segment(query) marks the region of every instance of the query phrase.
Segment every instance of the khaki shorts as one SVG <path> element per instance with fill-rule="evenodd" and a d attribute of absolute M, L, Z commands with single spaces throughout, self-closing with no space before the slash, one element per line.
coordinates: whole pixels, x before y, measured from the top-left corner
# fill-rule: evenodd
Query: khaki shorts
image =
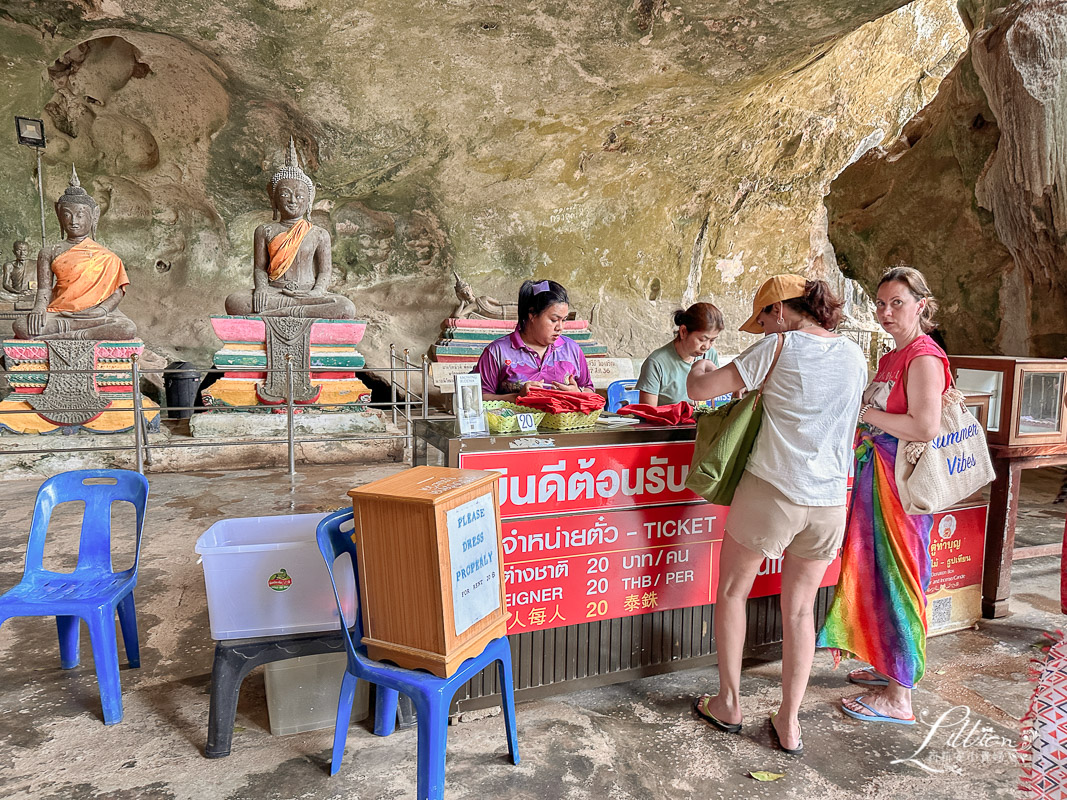
<path fill-rule="evenodd" d="M 738 484 L 726 523 L 726 530 L 732 539 L 750 550 L 761 552 L 769 559 L 777 559 L 786 551 L 797 557 L 814 560 L 829 561 L 834 558 L 843 541 L 846 521 L 846 506 L 805 506 L 794 503 L 772 484 L 759 478 L 746 470 Z"/>

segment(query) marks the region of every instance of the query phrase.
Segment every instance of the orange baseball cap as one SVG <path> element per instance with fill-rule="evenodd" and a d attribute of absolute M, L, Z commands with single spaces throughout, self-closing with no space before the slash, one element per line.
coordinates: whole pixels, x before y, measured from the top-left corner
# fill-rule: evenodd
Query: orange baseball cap
<path fill-rule="evenodd" d="M 763 329 L 756 321 L 757 317 L 766 307 L 783 300 L 796 298 L 804 296 L 807 279 L 800 275 L 790 274 L 781 274 L 773 277 L 764 282 L 757 291 L 753 300 L 753 314 L 738 330 L 756 334 L 764 333 Z"/>

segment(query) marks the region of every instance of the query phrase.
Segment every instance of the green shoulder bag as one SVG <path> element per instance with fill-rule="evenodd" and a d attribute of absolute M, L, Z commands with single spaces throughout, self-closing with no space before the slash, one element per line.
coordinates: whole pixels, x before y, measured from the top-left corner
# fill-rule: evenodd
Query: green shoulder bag
<path fill-rule="evenodd" d="M 779 339 L 772 364 L 758 391 L 750 392 L 740 399 L 733 400 L 725 405 L 698 416 L 693 458 L 685 485 L 713 505 L 729 505 L 732 501 L 736 487 L 741 477 L 761 426 L 763 411 L 762 397 L 763 389 L 780 356 L 784 343 L 784 335 L 778 334 Z"/>

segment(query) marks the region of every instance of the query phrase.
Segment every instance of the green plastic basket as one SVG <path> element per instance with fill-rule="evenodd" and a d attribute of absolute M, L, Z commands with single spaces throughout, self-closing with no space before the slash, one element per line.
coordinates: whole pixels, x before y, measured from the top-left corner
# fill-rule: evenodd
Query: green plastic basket
<path fill-rule="evenodd" d="M 602 409 L 598 409 L 587 415 L 579 412 L 567 412 L 556 414 L 546 414 L 540 424 L 540 428 L 556 430 L 567 430 L 593 427 L 601 413 Z"/>
<path fill-rule="evenodd" d="M 506 401 L 486 401 L 482 404 L 487 413 L 488 426 L 491 433 L 511 433 L 519 431 L 518 414 L 527 413 L 533 417 L 535 426 L 539 425 L 546 414 L 531 408 Z"/>

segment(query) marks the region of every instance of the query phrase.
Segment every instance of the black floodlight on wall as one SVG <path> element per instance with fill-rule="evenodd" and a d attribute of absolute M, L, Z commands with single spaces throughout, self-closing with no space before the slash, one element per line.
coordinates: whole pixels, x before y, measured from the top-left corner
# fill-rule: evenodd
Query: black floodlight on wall
<path fill-rule="evenodd" d="M 37 166 L 37 181 L 39 194 L 41 225 L 42 250 L 45 246 L 45 221 L 43 191 L 43 175 L 41 165 L 41 150 L 45 148 L 46 142 L 43 119 L 39 119 L 15 116 L 16 131 L 19 144 L 34 148 L 36 152 Z"/>
<path fill-rule="evenodd" d="M 15 131 L 18 135 L 18 144 L 24 144 L 28 147 L 35 147 L 43 150 L 45 146 L 45 123 L 44 119 L 32 119 L 27 116 L 15 116 Z"/>
<path fill-rule="evenodd" d="M 20 144 L 40 149 L 45 148 L 46 143 L 43 120 L 24 117 L 16 116 L 15 121 L 18 140 Z"/>

